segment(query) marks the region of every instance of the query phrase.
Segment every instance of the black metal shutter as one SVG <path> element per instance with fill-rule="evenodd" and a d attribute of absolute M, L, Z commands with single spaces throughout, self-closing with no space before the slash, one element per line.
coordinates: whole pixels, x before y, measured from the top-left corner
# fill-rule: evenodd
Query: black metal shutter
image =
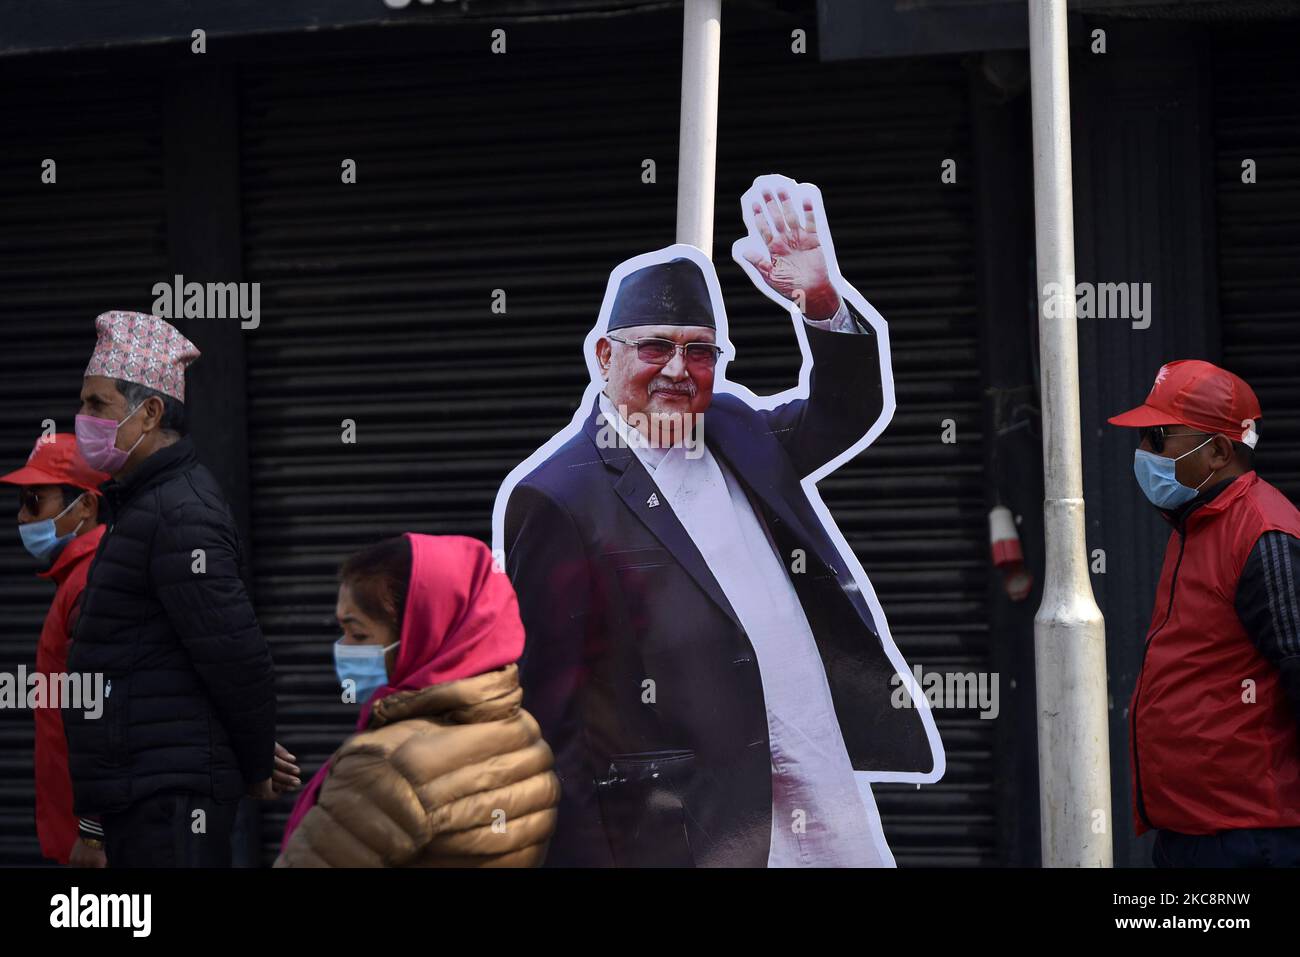
<path fill-rule="evenodd" d="M 246 74 L 242 108 L 246 279 L 262 282 L 263 325 L 248 338 L 255 572 L 260 616 L 279 666 L 280 737 L 312 772 L 351 729 L 356 707 L 338 705 L 330 655 L 337 563 L 357 547 L 408 530 L 489 537 L 494 494 L 507 472 L 568 421 L 587 381 L 580 346 L 597 312 L 608 272 L 620 260 L 674 241 L 679 75 L 676 15 L 661 46 L 629 46 L 630 20 L 600 46 L 511 51 L 507 58 L 449 53 L 420 58 L 283 64 Z M 753 290 L 728 255 L 741 232 L 738 198 L 756 174 L 777 170 L 822 186 L 843 270 L 890 321 L 899 410 L 884 438 L 859 461 L 823 483 L 823 494 L 870 574 L 909 663 L 962 672 L 987 670 L 986 566 L 971 214 L 966 187 L 939 183 L 941 159 L 966 157 L 966 80 L 955 61 L 830 65 L 790 54 L 788 29 L 724 36 L 715 252 L 738 353 L 731 377 L 763 393 L 793 384 L 798 352 L 788 320 Z M 940 712 L 949 770 L 940 786 L 877 787 L 885 828 L 900 863 L 989 863 L 995 860 L 991 721 Z M 277 850 L 288 802 L 265 821 L 266 859 Z M 357 161 L 357 185 L 339 181 L 343 159 Z M 958 443 L 939 441 L 944 418 L 957 421 Z M 508 294 L 507 314 L 490 313 L 493 289 Z M 657 184 L 640 181 L 645 158 L 657 162 Z M 356 445 L 341 442 L 343 419 L 357 423 Z"/>
<path fill-rule="evenodd" d="M 1296 320 L 1300 291 L 1300 108 L 1300 93 L 1293 30 L 1288 42 L 1269 41 L 1253 31 L 1224 41 L 1216 59 L 1215 126 L 1220 302 L 1224 365 L 1247 380 L 1258 394 L 1263 413 L 1257 459 L 1258 473 L 1300 503 L 1300 324 Z M 1242 183 L 1242 162 L 1254 159 L 1257 182 Z"/>
<path fill-rule="evenodd" d="M 156 87 L 115 75 L 6 82 L 0 103 L 6 145 L 0 157 L 0 308 L 5 342 L 0 352 L 0 426 L 4 453 L 0 474 L 16 469 L 25 462 L 46 418 L 54 419 L 60 432 L 72 432 L 83 372 L 95 342 L 94 316 L 111 308 L 148 309 L 151 284 L 166 273 L 160 107 Z M 20 664 L 33 669 L 38 638 L 54 592 L 53 584 L 34 577 L 35 563 L 23 549 L 12 524 L 18 507 L 11 487 L 0 488 L 0 514 L 12 526 L 0 535 L 0 593 L 5 613 L 0 626 L 0 672 L 14 674 Z M 30 711 L 0 709 L 0 865 L 26 865 L 42 862 L 34 822 L 32 745 L 34 724 Z M 57 162 L 57 183 L 41 183 L 41 162 L 48 157 Z"/>

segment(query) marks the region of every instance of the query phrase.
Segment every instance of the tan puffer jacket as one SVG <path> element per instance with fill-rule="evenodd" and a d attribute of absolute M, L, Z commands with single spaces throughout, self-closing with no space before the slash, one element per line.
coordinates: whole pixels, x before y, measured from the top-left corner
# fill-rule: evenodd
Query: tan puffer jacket
<path fill-rule="evenodd" d="M 553 756 L 532 716 L 521 708 L 522 692 L 514 663 L 504 668 L 467 679 L 388 696 L 374 703 L 370 728 L 347 739 L 339 749 L 315 805 L 301 821 L 274 866 L 279 867 L 538 866 L 542 861 L 554 826 L 561 785 L 552 770 Z"/>

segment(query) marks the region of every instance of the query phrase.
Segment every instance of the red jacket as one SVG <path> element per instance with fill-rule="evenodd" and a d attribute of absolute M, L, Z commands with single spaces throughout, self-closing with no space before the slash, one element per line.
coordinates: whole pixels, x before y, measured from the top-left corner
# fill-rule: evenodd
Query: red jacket
<path fill-rule="evenodd" d="M 67 747 L 61 712 L 58 708 L 37 708 L 35 712 L 35 762 L 37 831 L 43 855 L 66 865 L 78 834 L 78 820 L 74 813 Z M 56 581 L 57 589 L 42 629 L 36 657 L 36 670 L 44 675 L 66 672 L 69 641 L 78 605 L 94 554 L 105 532 L 105 526 L 101 526 L 72 540 L 62 550 L 51 567 L 39 576 Z"/>
<path fill-rule="evenodd" d="M 1206 503 L 1195 502 L 1177 517 L 1167 547 L 1142 665 L 1130 704 L 1130 758 L 1137 834 L 1156 827 L 1199 836 L 1230 829 L 1300 827 L 1300 750 L 1296 717 L 1288 701 L 1277 665 L 1266 658 L 1243 623 L 1236 600 L 1242 572 L 1260 536 L 1274 531 L 1300 537 L 1300 513 L 1278 490 L 1250 471 L 1234 479 Z"/>

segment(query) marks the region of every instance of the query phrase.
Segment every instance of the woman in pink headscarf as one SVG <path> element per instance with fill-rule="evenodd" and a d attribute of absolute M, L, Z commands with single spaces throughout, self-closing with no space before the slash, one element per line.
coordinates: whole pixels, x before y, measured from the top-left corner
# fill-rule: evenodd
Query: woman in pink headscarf
<path fill-rule="evenodd" d="M 513 589 L 506 575 L 495 570 L 488 547 L 472 538 L 407 534 L 359 551 L 342 565 L 336 614 L 344 633 L 334 651 L 345 700 L 364 701 L 355 735 L 347 739 L 301 794 L 289 821 L 277 867 L 534 866 L 541 864 L 554 826 L 559 789 L 552 756 L 535 720 L 522 709 L 516 662 L 524 647 L 524 634 Z"/>

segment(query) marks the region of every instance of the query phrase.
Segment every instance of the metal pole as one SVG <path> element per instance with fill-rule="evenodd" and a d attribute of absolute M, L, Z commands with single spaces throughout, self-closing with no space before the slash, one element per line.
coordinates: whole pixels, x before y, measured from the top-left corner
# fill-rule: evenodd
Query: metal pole
<path fill-rule="evenodd" d="M 1034 183 L 1045 488 L 1046 573 L 1042 603 L 1035 618 L 1035 636 L 1042 857 L 1044 866 L 1112 866 L 1112 842 L 1104 621 L 1092 594 L 1085 540 L 1081 462 L 1066 0 L 1028 0 L 1034 160 Z"/>
<path fill-rule="evenodd" d="M 695 245 L 711 257 L 712 251 L 719 78 L 721 0 L 684 0 L 683 44 L 676 242 Z"/>

